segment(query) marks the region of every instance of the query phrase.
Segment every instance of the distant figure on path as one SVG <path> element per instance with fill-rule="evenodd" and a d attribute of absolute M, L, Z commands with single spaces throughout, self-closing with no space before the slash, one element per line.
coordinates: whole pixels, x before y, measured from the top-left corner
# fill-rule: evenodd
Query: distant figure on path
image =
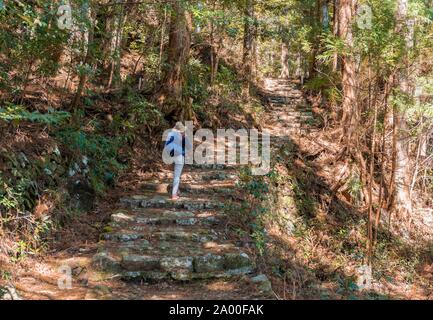
<path fill-rule="evenodd" d="M 186 138 L 185 133 L 185 127 L 182 122 L 178 122 L 175 126 L 170 132 L 167 137 L 166 143 L 166 147 L 174 161 L 174 172 L 172 194 L 172 200 L 179 200 L 178 190 L 179 191 L 180 180 L 185 162 L 185 156 L 186 150 L 192 149 L 192 145 L 188 138 Z"/>

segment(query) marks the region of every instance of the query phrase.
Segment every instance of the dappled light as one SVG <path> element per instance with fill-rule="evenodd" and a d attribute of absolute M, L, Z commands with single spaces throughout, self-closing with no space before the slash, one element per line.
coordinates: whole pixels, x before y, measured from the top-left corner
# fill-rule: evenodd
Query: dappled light
<path fill-rule="evenodd" d="M 27 1 L 0 0 L 0 300 L 368 300 L 433 299 L 433 13 L 431 0 L 307 0 L 244 0 L 240 1 L 206 0 L 117 1 L 113 0 Z"/>

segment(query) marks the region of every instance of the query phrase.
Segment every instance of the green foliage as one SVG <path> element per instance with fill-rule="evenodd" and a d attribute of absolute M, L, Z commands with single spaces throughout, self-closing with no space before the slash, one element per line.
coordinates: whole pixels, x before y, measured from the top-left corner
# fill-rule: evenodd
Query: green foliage
<path fill-rule="evenodd" d="M 43 114 L 38 111 L 29 112 L 23 107 L 10 104 L 4 108 L 0 108 L 0 119 L 9 122 L 18 123 L 22 121 L 27 121 L 40 123 L 50 125 L 58 125 L 64 122 L 70 118 L 70 114 L 65 111 L 56 111 L 51 109 L 46 113 Z"/>
<path fill-rule="evenodd" d="M 53 21 L 56 17 L 56 12 L 52 9 L 52 5 L 51 1 L 41 0 L 37 4 L 15 1 L 6 3 L 5 10 L 2 10 L 6 21 L 0 25 L 0 51 L 7 53 L 8 63 L 4 64 L 0 64 L 0 75 L 14 68 L 25 71 L 29 66 L 34 68 L 34 73 L 45 76 L 52 75 L 59 69 L 60 48 L 67 42 L 68 34 L 57 28 Z M 9 84 L 9 79 L 1 76 L 0 83 Z M 12 30 L 22 30 L 19 32 L 9 32 L 3 28 L 7 26 Z M 26 81 L 24 76 L 20 81 Z"/>
<path fill-rule="evenodd" d="M 246 191 L 256 199 L 263 200 L 265 200 L 266 196 L 266 193 L 269 192 L 269 188 L 267 184 L 264 181 L 260 180 L 253 179 L 249 181 L 242 184 L 243 189 Z"/>
<path fill-rule="evenodd" d="M 1 152 L 0 156 L 7 161 L 3 172 L 0 173 L 0 210 L 8 211 L 12 210 L 16 212 L 22 212 L 32 209 L 35 203 L 35 199 L 40 187 L 35 182 L 41 173 L 42 169 L 36 164 L 30 164 L 23 154 L 9 154 Z"/>
<path fill-rule="evenodd" d="M 231 69 L 223 65 L 220 65 L 216 78 L 216 86 L 219 93 L 223 96 L 229 96 L 234 94 L 239 95 L 241 92 L 241 84 L 235 72 Z"/>
<path fill-rule="evenodd" d="M 325 75 L 320 75 L 322 76 L 318 76 L 307 81 L 304 87 L 309 90 L 316 91 L 320 91 L 324 89 L 329 88 L 332 84 L 332 80 L 331 82 L 330 78 Z"/>
<path fill-rule="evenodd" d="M 239 174 L 239 182 L 238 186 L 248 195 L 246 204 L 244 204 L 245 214 L 239 218 L 243 219 L 249 234 L 254 241 L 256 247 L 260 255 L 264 254 L 266 249 L 267 237 L 264 220 L 268 213 L 268 209 L 264 203 L 269 197 L 269 180 L 274 179 L 274 172 L 270 172 L 266 177 L 252 175 L 251 168 L 247 167 L 244 167 Z"/>
<path fill-rule="evenodd" d="M 291 184 L 294 194 L 296 201 L 296 206 L 299 214 L 307 217 L 312 215 L 316 210 L 316 204 L 314 200 L 309 192 L 307 192 L 308 189 L 302 179 L 292 178 Z"/>
<path fill-rule="evenodd" d="M 349 193 L 351 196 L 353 200 L 355 205 L 356 205 L 360 204 L 361 200 L 363 185 L 358 173 L 354 173 L 348 181 L 348 187 Z"/>
<path fill-rule="evenodd" d="M 73 156 L 71 163 L 79 163 L 83 165 L 82 171 L 88 178 L 96 192 L 101 193 L 105 190 L 107 184 L 113 184 L 120 170 L 124 168 L 123 164 L 119 163 L 118 158 L 118 150 L 125 142 L 125 137 L 121 136 L 110 137 L 99 133 L 90 132 L 86 132 L 82 129 L 65 128 L 59 130 L 56 134 L 57 139 L 66 147 Z M 76 174 L 80 170 L 78 165 L 78 169 L 71 167 L 70 175 Z"/>
<path fill-rule="evenodd" d="M 132 141 L 141 127 L 145 127 L 150 132 L 161 127 L 164 123 L 164 116 L 158 107 L 147 100 L 141 95 L 133 93 L 130 93 L 127 98 L 128 102 L 128 106 L 124 113 L 118 113 L 114 114 L 111 129 L 116 133 L 123 135 L 128 141 Z"/>
<path fill-rule="evenodd" d="M 208 89 L 207 91 L 208 83 L 208 78 L 209 67 L 205 65 L 199 60 L 195 58 L 191 58 L 188 64 L 187 73 L 187 79 L 188 79 L 186 87 L 184 94 L 189 97 L 193 98 L 194 102 L 201 103 L 205 101 L 208 96 Z"/>
<path fill-rule="evenodd" d="M 347 48 L 343 40 L 339 37 L 337 37 L 330 33 L 326 33 L 322 38 L 322 40 L 324 48 L 323 52 L 317 56 L 318 59 L 324 63 L 330 65 L 335 54 L 339 54 L 340 55 L 346 53 Z"/>
<path fill-rule="evenodd" d="M 343 294 L 349 294 L 350 296 L 349 299 L 354 300 L 358 299 L 353 295 L 350 295 L 354 293 L 360 289 L 356 283 L 356 280 L 354 276 L 350 277 L 343 277 L 337 274 L 336 278 L 338 285 L 339 283 L 339 288 L 336 293 Z"/>
<path fill-rule="evenodd" d="M 11 280 L 12 278 L 12 274 L 8 271 L 4 270 L 0 270 L 0 280 L 7 281 Z M 0 291 L 0 298 L 2 294 L 1 288 Z"/>

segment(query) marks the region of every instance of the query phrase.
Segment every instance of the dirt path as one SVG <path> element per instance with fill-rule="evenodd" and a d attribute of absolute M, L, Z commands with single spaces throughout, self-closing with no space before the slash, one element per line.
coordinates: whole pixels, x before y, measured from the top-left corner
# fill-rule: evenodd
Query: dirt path
<path fill-rule="evenodd" d="M 92 243 L 82 248 L 72 249 L 53 255 L 46 259 L 28 266 L 28 272 L 20 274 L 14 286 L 23 299 L 271 299 L 275 297 L 269 287 L 270 283 L 264 277 L 259 275 L 254 262 L 254 251 L 233 240 L 228 236 L 224 206 L 228 199 L 236 200 L 237 166 L 219 165 L 195 165 L 187 169 L 183 176 L 180 201 L 173 202 L 168 197 L 171 172 L 167 171 L 143 178 L 139 183 L 140 194 L 125 192 L 116 209 L 111 214 L 111 221 L 105 228 L 99 243 Z M 302 93 L 290 82 L 270 79 L 265 82 L 265 96 L 270 106 L 265 126 L 271 133 L 274 146 L 287 139 L 294 139 L 301 131 L 305 110 L 296 108 L 303 105 Z"/>

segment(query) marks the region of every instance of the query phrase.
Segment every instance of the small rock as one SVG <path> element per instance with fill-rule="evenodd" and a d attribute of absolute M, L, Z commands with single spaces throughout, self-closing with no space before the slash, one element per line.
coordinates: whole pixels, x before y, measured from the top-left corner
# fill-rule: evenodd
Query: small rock
<path fill-rule="evenodd" d="M 95 255 L 92 260 L 92 264 L 97 268 L 102 269 L 100 270 L 114 271 L 118 271 L 120 266 L 119 262 L 117 261 L 111 256 L 106 252 L 100 252 Z"/>
<path fill-rule="evenodd" d="M 165 198 L 161 196 L 157 196 L 155 197 L 153 198 L 155 199 L 151 199 L 157 204 L 163 205 L 167 202 Z"/>
<path fill-rule="evenodd" d="M 71 199 L 70 202 L 71 207 L 81 211 L 89 211 L 93 209 L 95 203 L 96 197 L 96 192 L 91 184 L 87 181 L 83 180 L 84 181 L 78 180 L 77 181 L 68 183 L 67 188 Z"/>
<path fill-rule="evenodd" d="M 60 156 L 61 154 L 59 149 L 57 145 L 56 145 L 54 149 L 53 148 L 53 152 L 56 156 Z"/>
<path fill-rule="evenodd" d="M 111 216 L 111 220 L 114 222 L 120 223 L 123 222 L 130 222 L 134 220 L 134 217 L 128 215 L 121 212 L 114 214 Z"/>
<path fill-rule="evenodd" d="M 259 283 L 267 281 L 269 281 L 266 275 L 262 274 L 251 278 L 251 281 L 254 283 Z"/>
<path fill-rule="evenodd" d="M 29 161 L 25 154 L 22 152 L 20 152 L 18 156 L 20 163 L 23 169 L 29 162 Z"/>
<path fill-rule="evenodd" d="M 286 231 L 288 236 L 293 236 L 296 230 L 296 226 L 295 225 L 291 220 L 287 220 L 286 223 L 285 228 L 286 226 Z"/>
<path fill-rule="evenodd" d="M 264 293 L 272 293 L 272 285 L 267 276 L 263 274 L 251 278 L 251 280 L 252 282 L 258 285 L 259 290 Z"/>

